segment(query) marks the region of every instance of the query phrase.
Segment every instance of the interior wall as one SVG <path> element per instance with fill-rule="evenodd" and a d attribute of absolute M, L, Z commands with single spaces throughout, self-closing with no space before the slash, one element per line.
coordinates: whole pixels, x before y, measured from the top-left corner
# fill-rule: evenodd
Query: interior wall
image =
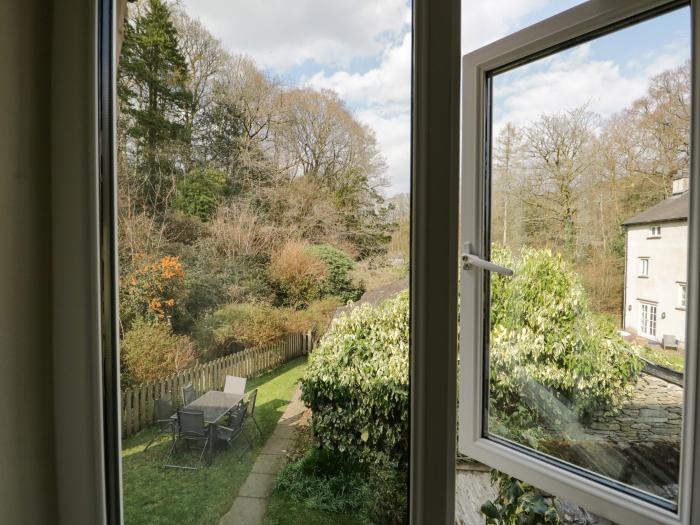
<path fill-rule="evenodd" d="M 39 0 L 0 1 L 0 194 L 0 400 L 0 523 L 50 524 L 56 522 L 56 486 L 54 453 L 51 325 L 52 298 L 51 261 L 50 141 L 49 119 L 50 109 L 50 52 L 51 18 L 50 3 Z"/>

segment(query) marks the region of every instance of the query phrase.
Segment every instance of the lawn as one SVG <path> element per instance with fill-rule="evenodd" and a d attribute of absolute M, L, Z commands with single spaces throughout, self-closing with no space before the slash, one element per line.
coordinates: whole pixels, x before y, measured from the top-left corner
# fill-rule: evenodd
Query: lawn
<path fill-rule="evenodd" d="M 150 427 L 123 441 L 122 461 L 124 504 L 124 521 L 127 525 L 188 524 L 196 525 L 215 524 L 229 510 L 240 487 L 247 477 L 263 444 L 272 432 L 290 400 L 306 365 L 306 357 L 294 360 L 271 372 L 248 381 L 246 390 L 259 389 L 255 414 L 263 433 L 262 440 L 257 434 L 253 440 L 254 446 L 239 459 L 244 440 L 237 441 L 233 450 L 218 448 L 215 452 L 212 464 L 197 471 L 161 468 L 170 443 L 169 438 L 164 436 L 144 453 L 143 449 L 156 431 Z M 253 438 L 255 431 L 251 425 L 247 434 Z"/>
<path fill-rule="evenodd" d="M 658 365 L 680 372 L 684 372 L 684 352 L 681 350 L 663 349 L 662 347 L 652 347 L 647 345 L 641 348 L 640 351 L 642 357 Z"/>

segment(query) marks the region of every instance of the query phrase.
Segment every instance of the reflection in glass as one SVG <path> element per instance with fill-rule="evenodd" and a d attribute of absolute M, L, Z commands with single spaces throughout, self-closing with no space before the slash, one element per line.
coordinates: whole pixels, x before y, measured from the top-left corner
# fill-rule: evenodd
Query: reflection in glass
<path fill-rule="evenodd" d="M 689 149 L 689 9 L 683 8 L 493 77 L 493 123 L 490 222 L 491 260 L 514 270 L 514 276 L 490 275 L 490 300 L 488 432 L 673 502 L 677 500 L 682 411 L 685 322 L 685 294 L 688 227 Z"/>

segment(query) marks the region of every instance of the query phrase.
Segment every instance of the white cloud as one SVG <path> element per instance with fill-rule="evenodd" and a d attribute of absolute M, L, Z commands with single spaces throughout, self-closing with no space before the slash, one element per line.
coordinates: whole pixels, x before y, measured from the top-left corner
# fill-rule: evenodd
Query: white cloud
<path fill-rule="evenodd" d="M 399 44 L 387 46 L 382 53 L 378 66 L 363 73 L 350 73 L 341 70 L 331 74 L 320 72 L 305 80 L 305 84 L 316 89 L 334 89 L 352 108 L 357 108 L 356 113 L 357 118 L 371 127 L 375 132 L 380 149 L 388 164 L 387 177 L 390 182 L 390 188 L 387 193 L 391 195 L 410 191 L 410 155 L 411 34 L 407 32 Z"/>
<path fill-rule="evenodd" d="M 535 120 L 543 113 L 551 113 L 571 109 L 589 103 L 589 109 L 604 118 L 620 111 L 645 94 L 650 78 L 665 70 L 683 64 L 688 56 L 687 46 L 673 46 L 653 56 L 649 54 L 645 63 L 634 68 L 624 67 L 613 60 L 598 60 L 590 58 L 592 42 L 569 51 L 529 65 L 496 78 L 494 85 L 494 128 L 496 133 L 507 121 L 519 125 Z"/>
<path fill-rule="evenodd" d="M 371 57 L 381 52 L 388 43 L 401 36 L 410 18 L 410 7 L 406 5 L 405 0 L 247 0 L 182 0 L 186 10 L 200 19 L 213 34 L 218 37 L 231 52 L 249 54 L 262 67 L 282 70 L 299 65 L 310 59 L 321 64 L 332 64 L 338 67 L 347 67 L 354 59 Z"/>
<path fill-rule="evenodd" d="M 467 53 L 496 40 L 522 27 L 522 19 L 533 12 L 550 4 L 557 4 L 551 0 L 462 0 L 462 52 Z M 560 11 L 565 7 L 555 7 L 554 11 Z"/>

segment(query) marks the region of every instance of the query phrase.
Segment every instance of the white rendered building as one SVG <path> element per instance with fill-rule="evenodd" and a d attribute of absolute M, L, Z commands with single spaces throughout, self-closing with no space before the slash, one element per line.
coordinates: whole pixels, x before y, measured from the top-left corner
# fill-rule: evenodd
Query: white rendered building
<path fill-rule="evenodd" d="M 683 173 L 673 181 L 673 196 L 627 220 L 623 224 L 626 228 L 626 248 L 623 326 L 625 330 L 654 341 L 662 342 L 665 336 L 673 336 L 682 344 L 685 340 L 686 316 L 686 303 L 688 220 L 689 200 L 687 173 Z"/>

